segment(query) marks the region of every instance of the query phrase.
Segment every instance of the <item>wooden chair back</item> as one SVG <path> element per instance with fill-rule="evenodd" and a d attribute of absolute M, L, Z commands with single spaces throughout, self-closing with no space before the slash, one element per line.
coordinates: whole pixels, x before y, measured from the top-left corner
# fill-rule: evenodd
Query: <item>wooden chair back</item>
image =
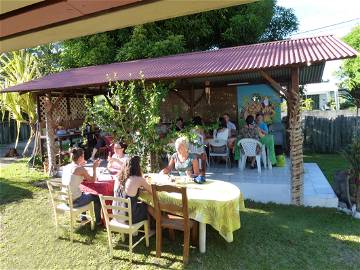
<path fill-rule="evenodd" d="M 131 202 L 130 198 L 127 198 L 127 199 L 110 196 L 99 195 L 100 200 L 106 224 L 107 228 L 108 227 L 111 219 L 114 218 L 118 221 L 122 223 L 126 223 L 130 226 L 132 226 L 132 215 Z M 112 204 L 106 204 L 106 201 L 112 201 Z M 117 204 L 121 204 L 122 206 L 117 205 L 113 205 L 114 202 L 117 202 Z M 111 209 L 111 213 L 109 213 L 110 211 Z"/>
<path fill-rule="evenodd" d="M 157 220 L 161 220 L 161 213 L 166 212 L 174 214 L 178 214 L 180 213 L 184 220 L 184 226 L 188 226 L 189 222 L 188 205 L 188 201 L 186 187 L 178 187 L 171 185 L 158 185 L 152 184 L 153 203 L 154 203 L 155 216 Z M 182 201 L 182 205 L 180 206 L 173 203 L 165 202 L 161 202 L 158 195 L 159 192 L 176 193 L 181 194 Z"/>
<path fill-rule="evenodd" d="M 72 195 L 70 189 L 68 185 L 65 185 L 58 181 L 47 181 L 47 185 L 49 190 L 51 201 L 55 211 L 57 207 L 57 206 L 61 204 L 65 204 L 69 206 L 71 212 L 73 208 L 73 202 Z"/>

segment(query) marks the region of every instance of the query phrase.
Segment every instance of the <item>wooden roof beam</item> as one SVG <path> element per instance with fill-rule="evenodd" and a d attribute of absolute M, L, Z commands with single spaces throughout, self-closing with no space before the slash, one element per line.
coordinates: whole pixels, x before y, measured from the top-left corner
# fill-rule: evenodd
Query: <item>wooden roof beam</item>
<path fill-rule="evenodd" d="M 269 74 L 262 70 L 259 71 L 259 72 L 261 75 L 273 88 L 280 96 L 287 100 L 288 98 L 288 94 L 286 90 L 277 82 L 272 78 Z"/>

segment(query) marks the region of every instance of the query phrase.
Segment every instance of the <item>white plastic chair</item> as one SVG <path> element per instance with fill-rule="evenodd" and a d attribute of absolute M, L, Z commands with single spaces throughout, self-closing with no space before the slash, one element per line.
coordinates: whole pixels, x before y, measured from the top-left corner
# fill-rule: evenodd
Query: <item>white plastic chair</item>
<path fill-rule="evenodd" d="M 130 263 L 132 260 L 132 252 L 133 248 L 137 245 L 144 239 L 148 248 L 149 244 L 149 226 L 147 220 L 139 222 L 135 224 L 132 223 L 132 216 L 131 203 L 130 198 L 127 199 L 108 196 L 99 195 L 103 213 L 105 219 L 108 237 L 108 241 L 110 253 L 111 258 L 113 252 L 112 243 L 112 236 L 111 232 L 121 233 L 122 241 L 125 241 L 124 234 L 129 234 L 129 245 L 120 244 L 119 246 L 128 247 L 130 252 Z M 137 232 L 143 232 L 144 236 L 139 239 L 134 245 L 133 242 L 133 234 Z M 128 207 L 124 207 L 112 205 L 108 205 L 104 202 L 108 200 L 122 203 Z M 121 211 L 124 213 L 120 214 L 108 213 L 108 210 L 114 211 L 113 210 Z M 139 229 L 144 226 L 144 231 Z"/>
<path fill-rule="evenodd" d="M 211 158 L 212 157 L 225 157 L 226 161 L 226 167 L 228 167 L 228 161 L 230 162 L 229 150 L 227 140 L 226 140 L 213 139 L 209 140 L 209 152 L 208 163 L 210 168 Z M 224 151 L 213 151 L 217 148 L 220 149 L 218 148 L 223 147 L 224 149 Z"/>
<path fill-rule="evenodd" d="M 241 157 L 239 160 L 238 167 L 242 170 L 244 170 L 246 163 L 247 157 L 256 157 L 256 161 L 257 165 L 258 173 L 261 173 L 261 158 L 263 161 L 265 169 L 266 167 L 266 156 L 265 147 L 258 141 L 254 139 L 248 138 L 244 138 L 246 139 L 241 139 L 238 143 L 238 145 L 241 149 Z M 261 152 L 257 154 L 257 146 L 261 147 Z"/>
<path fill-rule="evenodd" d="M 92 202 L 86 205 L 79 207 L 74 207 L 73 204 L 72 193 L 71 195 L 70 189 L 68 185 L 64 185 L 58 181 L 47 181 L 47 185 L 49 190 L 54 212 L 54 216 L 56 228 L 56 233 L 58 237 L 58 227 L 60 226 L 58 222 L 58 214 L 68 214 L 70 218 L 70 237 L 71 243 L 73 240 L 73 234 L 72 230 L 73 230 L 76 218 L 77 217 L 84 212 L 89 211 L 91 215 L 84 215 L 90 220 L 91 226 L 91 230 L 94 230 L 95 226 L 95 218 L 94 203 Z M 63 227 L 67 226 L 61 225 Z"/>

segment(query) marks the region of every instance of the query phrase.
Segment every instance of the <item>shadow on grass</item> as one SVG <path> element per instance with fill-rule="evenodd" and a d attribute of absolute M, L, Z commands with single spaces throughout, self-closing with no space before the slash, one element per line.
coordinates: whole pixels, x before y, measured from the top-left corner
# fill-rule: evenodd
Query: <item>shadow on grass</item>
<path fill-rule="evenodd" d="M 86 239 L 81 241 L 74 238 L 73 242 L 78 243 L 80 243 L 86 245 L 92 245 L 96 237 L 97 232 L 98 234 L 98 229 L 96 228 L 92 231 L 90 227 L 90 224 L 83 225 L 79 225 L 77 222 L 76 225 L 78 227 L 71 229 L 73 230 L 72 232 L 74 237 L 78 234 L 82 236 L 86 236 Z M 70 226 L 68 225 L 67 224 L 65 229 L 63 226 L 59 226 L 58 230 L 59 230 L 60 235 L 57 239 L 66 241 L 70 241 Z"/>
<path fill-rule="evenodd" d="M 21 200 L 27 198 L 32 198 L 33 196 L 33 192 L 26 188 L 21 186 L 25 183 L 10 182 L 3 178 L 0 178 L 0 205 L 3 205 Z"/>
<path fill-rule="evenodd" d="M 353 255 L 359 251 L 360 245 L 359 237 L 360 233 L 360 222 L 351 217 L 338 212 L 334 209 L 289 206 L 273 204 L 263 204 L 246 201 L 246 210 L 241 212 L 241 229 L 234 232 L 234 243 L 228 246 L 240 247 L 232 250 L 233 257 L 244 258 L 257 258 L 258 263 L 266 268 L 270 265 L 280 269 L 285 268 L 292 263 L 301 265 L 305 268 L 336 268 L 342 266 L 351 268 L 360 263 L 360 258 Z M 209 230 L 208 239 L 213 239 L 209 243 L 209 251 L 217 248 L 219 257 L 229 257 L 226 253 L 229 249 L 218 236 Z M 246 268 L 251 266 L 252 262 L 244 259 L 242 266 Z M 229 260 L 230 265 L 234 268 L 239 267 L 239 262 Z M 211 262 L 205 262 L 210 266 Z M 214 260 L 213 264 L 218 263 Z"/>

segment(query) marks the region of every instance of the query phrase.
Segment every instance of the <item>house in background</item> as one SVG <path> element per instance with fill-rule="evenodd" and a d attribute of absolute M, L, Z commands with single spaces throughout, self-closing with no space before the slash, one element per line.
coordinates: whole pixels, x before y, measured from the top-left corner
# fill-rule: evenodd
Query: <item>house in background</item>
<path fill-rule="evenodd" d="M 337 85 L 333 82 L 328 81 L 326 82 L 317 83 L 309 84 L 305 85 L 304 89 L 304 93 L 306 98 L 310 98 L 314 101 L 313 106 L 313 110 L 329 110 L 333 109 L 340 110 L 339 95 L 339 90 Z M 331 103 L 335 105 L 331 106 Z"/>

